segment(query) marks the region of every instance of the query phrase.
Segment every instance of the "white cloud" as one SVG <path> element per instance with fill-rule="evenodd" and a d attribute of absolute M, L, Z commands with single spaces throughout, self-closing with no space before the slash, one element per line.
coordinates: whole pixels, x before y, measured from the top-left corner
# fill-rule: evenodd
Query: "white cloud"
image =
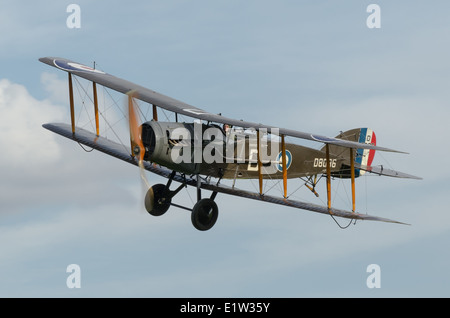
<path fill-rule="evenodd" d="M 41 125 L 46 122 L 54 120 L 60 120 L 63 118 L 61 109 L 48 100 L 39 101 L 30 95 L 25 87 L 21 85 L 13 83 L 7 79 L 0 79 L 0 108 L 1 116 L 0 125 L 1 129 L 0 140 L 0 146 L 4 151 L 0 159 L 1 164 L 5 167 L 11 168 L 36 166 L 40 164 L 56 162 L 60 155 L 60 150 L 53 136 L 45 133 Z"/>
<path fill-rule="evenodd" d="M 138 43 L 150 43 L 151 49 L 135 50 L 131 54 L 143 54 L 140 63 L 146 59 L 156 61 L 152 82 L 159 84 L 166 75 L 169 89 L 177 89 L 172 79 L 185 73 L 190 77 L 200 69 L 218 69 L 209 62 L 213 57 L 221 56 L 227 67 L 233 61 L 244 61 L 246 69 L 264 70 L 267 61 L 270 70 L 295 66 L 292 73 L 310 83 L 299 92 L 302 82 L 283 78 L 288 73 L 273 73 L 283 87 L 289 84 L 288 96 L 274 81 L 267 82 L 267 96 L 275 102 L 257 112 L 259 83 L 257 78 L 232 79 L 245 90 L 224 90 L 221 71 L 203 76 L 221 88 L 211 94 L 211 88 L 205 85 L 200 94 L 212 101 L 203 105 L 217 105 L 221 98 L 232 96 L 221 108 L 227 109 L 227 115 L 238 118 L 247 109 L 246 120 L 261 116 L 262 122 L 300 130 L 330 135 L 355 127 L 367 126 L 376 130 L 380 145 L 412 152 L 409 156 L 393 155 L 393 168 L 425 177 L 424 181 L 394 180 L 386 178 L 369 179 L 369 213 L 412 223 L 411 227 L 363 221 L 345 231 L 340 231 L 329 217 L 290 208 L 222 195 L 217 196 L 220 212 L 218 223 L 210 232 L 201 233 L 192 228 L 188 212 L 173 208 L 160 218 L 139 215 L 136 207 L 140 199 L 133 189 L 139 187 L 139 175 L 134 167 L 98 152 L 84 153 L 76 144 L 42 129 L 42 123 L 60 120 L 68 122 L 67 81 L 49 73 L 42 74 L 41 80 L 49 99 L 35 100 L 22 85 L 0 80 L 0 143 L 2 147 L 0 193 L 1 211 L 19 206 L 23 213 L 1 218 L 0 244 L 2 264 L 0 294 L 8 296 L 13 288 L 18 296 L 29 295 L 59 296 L 58 292 L 65 289 L 65 265 L 79 261 L 83 272 L 82 295 L 197 296 L 294 296 L 296 292 L 309 296 L 308 289 L 342 295 L 341 289 L 364 268 L 355 265 L 366 260 L 361 254 L 381 256 L 374 251 L 397 250 L 393 259 L 397 267 L 406 266 L 416 269 L 421 262 L 407 264 L 407 258 L 401 256 L 405 250 L 418 255 L 428 254 L 415 243 L 425 237 L 448 231 L 448 214 L 441 206 L 448 191 L 444 158 L 448 155 L 444 133 L 447 115 L 444 95 L 438 93 L 446 86 L 445 58 L 447 49 L 432 49 L 442 36 L 427 32 L 428 43 L 416 38 L 421 25 L 416 20 L 410 36 L 416 45 L 406 50 L 397 36 L 393 47 L 405 56 L 421 47 L 424 59 L 393 58 L 390 50 L 380 57 L 378 65 L 387 66 L 358 85 L 349 82 L 349 67 L 359 71 L 355 76 L 375 67 L 364 63 L 343 63 L 331 48 L 337 44 L 347 47 L 375 47 L 353 35 L 347 40 L 336 33 L 310 32 L 310 28 L 301 28 L 315 19 L 310 10 L 299 10 L 313 18 L 287 29 L 275 20 L 271 29 L 280 41 L 268 51 L 263 48 L 266 42 L 246 43 L 246 32 L 226 32 L 226 36 L 244 45 L 231 52 L 226 45 L 215 46 L 225 50 L 199 50 L 189 47 L 189 43 L 203 43 L 191 29 L 180 37 L 154 23 L 163 15 L 152 5 L 147 13 L 155 16 L 150 25 L 139 32 L 159 34 Z M 120 54 L 104 51 L 117 41 L 117 18 L 113 11 L 96 24 L 105 28 L 101 38 L 114 38 L 114 42 L 94 41 L 83 33 L 70 32 L 65 25 L 66 5 L 44 6 L 40 3 L 26 7 L 14 5 L 14 14 L 9 10 L 1 11 L 0 25 L 15 31 L 0 40 L 4 47 L 15 47 L 2 55 L 18 52 L 27 56 L 43 47 L 48 54 L 93 54 L 120 61 Z M 327 282 L 317 267 L 325 268 L 337 277 L 342 262 L 353 272 L 339 281 Z M 82 4 L 82 32 L 92 27 L 93 7 Z M 167 44 L 186 42 L 186 55 L 175 55 Z M 201 61 L 196 70 L 173 67 L 191 60 Z M 143 71 L 133 72 L 136 63 L 121 64 L 130 79 Z M 268 25 L 245 21 L 234 27 L 237 31 L 250 24 L 255 31 Z M 416 97 L 409 94 L 418 87 L 432 95 Z M 356 50 L 346 58 L 351 61 L 362 53 L 361 61 L 367 60 L 364 52 Z M 370 33 L 370 38 L 393 32 L 386 23 L 381 33 Z M 289 39 L 296 39 L 288 53 L 281 52 Z M 181 195 L 176 198 L 177 203 L 190 205 L 189 198 Z M 89 44 L 93 52 L 78 52 L 75 48 Z M 176 20 L 165 19 L 164 23 L 178 29 Z M 363 27 L 365 14 L 363 9 L 357 16 Z M 317 57 L 300 55 L 304 47 Z M 377 94 L 362 96 L 373 85 Z M 265 54 L 259 64 L 248 59 L 249 55 L 258 62 L 258 54 Z M 192 97 L 174 94 L 177 98 L 196 101 Z M 299 279 L 305 275 L 313 279 L 305 284 Z M 150 182 L 165 182 L 150 174 Z M 272 41 L 275 37 L 262 32 L 263 38 Z M 434 69 L 423 60 L 436 61 Z M 289 56 L 292 63 L 277 62 Z M 253 43 L 261 50 L 248 50 Z M 388 89 L 399 84 L 405 89 Z M 311 48 L 308 37 L 318 46 Z M 328 14 L 330 10 L 323 10 L 317 16 Z M 440 183 L 430 182 L 430 174 Z M 327 84 L 329 74 L 335 81 Z M 290 110 L 283 105 L 298 106 Z M 339 5 L 343 12 L 349 7 Z M 60 32 L 67 37 L 55 37 Z M 81 36 L 73 42 L 75 33 Z M 391 47 L 379 46 L 380 51 Z M 344 15 L 333 14 L 341 20 Z M 357 187 L 357 195 L 364 189 Z M 386 14 L 395 12 L 385 9 Z"/>
<path fill-rule="evenodd" d="M 56 73 L 51 73 L 45 72 L 41 74 L 41 82 L 45 90 L 49 95 L 48 99 L 52 101 L 52 102 L 68 104 L 68 97 L 69 96 L 67 78 L 65 81 L 60 79 Z"/>

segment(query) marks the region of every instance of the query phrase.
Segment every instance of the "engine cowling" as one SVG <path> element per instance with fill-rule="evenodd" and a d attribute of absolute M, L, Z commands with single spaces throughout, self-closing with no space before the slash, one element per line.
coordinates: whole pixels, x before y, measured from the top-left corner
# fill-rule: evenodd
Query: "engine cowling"
<path fill-rule="evenodd" d="M 175 163 L 172 155 L 172 151 L 179 151 L 179 147 L 174 147 L 183 139 L 179 137 L 179 132 L 184 132 L 185 136 L 190 136 L 194 136 L 194 124 L 190 124 L 173 122 L 148 121 L 142 125 L 142 139 L 145 149 L 145 153 L 144 160 L 154 162 L 174 170 L 189 174 L 198 173 L 198 165 L 195 164 L 193 160 L 185 160 L 185 162 L 181 162 Z M 188 138 L 185 137 L 183 142 L 190 142 L 193 140 L 185 140 Z M 175 139 L 174 136 L 178 136 Z"/>

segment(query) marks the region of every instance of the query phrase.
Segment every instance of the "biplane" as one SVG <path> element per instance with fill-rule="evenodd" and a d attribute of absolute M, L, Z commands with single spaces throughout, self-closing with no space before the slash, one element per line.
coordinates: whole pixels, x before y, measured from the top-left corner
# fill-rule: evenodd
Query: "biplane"
<path fill-rule="evenodd" d="M 200 231 L 210 230 L 218 219 L 218 207 L 214 199 L 218 193 L 246 198 L 320 213 L 351 220 L 369 220 L 405 224 L 401 222 L 357 212 L 355 208 L 355 179 L 366 173 L 399 178 L 421 179 L 415 176 L 372 164 L 376 151 L 404 153 L 400 151 L 378 146 L 374 131 L 367 128 L 357 128 L 342 132 L 334 138 L 225 117 L 220 114 L 214 114 L 96 69 L 67 59 L 55 57 L 43 57 L 40 61 L 68 73 L 69 96 L 71 123 L 44 123 L 44 128 L 77 142 L 137 166 L 141 169 L 141 176 L 147 186 L 144 202 L 145 209 L 153 216 L 161 216 L 172 206 L 190 211 L 193 226 Z M 125 146 L 99 134 L 99 113 L 97 97 L 97 84 L 125 95 L 127 100 L 130 144 Z M 73 81 L 74 76 L 92 82 L 93 98 L 95 117 L 95 133 L 75 125 Z M 325 179 L 327 197 L 326 204 L 320 205 L 293 199 L 287 194 L 288 179 L 297 179 L 318 197 L 316 186 L 320 179 Z M 332 207 L 331 179 L 349 179 L 351 186 L 351 211 Z M 172 202 L 174 197 L 186 186 L 196 187 L 196 202 L 192 208 Z M 270 180 L 282 183 L 282 190 L 279 196 L 265 193 L 262 186 Z M 257 180 L 259 191 L 244 190 L 235 186 L 236 181 L 241 179 Z M 136 100 L 146 103 L 152 114 L 151 120 L 140 123 L 139 110 Z M 169 179 L 166 184 L 149 185 L 145 175 L 145 170 Z M 316 149 L 285 141 L 287 137 L 312 141 L 321 144 L 321 148 Z M 174 122 L 157 120 L 159 109 L 176 114 Z M 187 117 L 192 121 L 180 121 L 178 116 Z M 173 181 L 180 183 L 175 189 L 171 189 Z M 225 184 L 223 180 L 232 180 L 232 185 Z M 209 196 L 204 195 L 205 190 L 210 192 Z"/>

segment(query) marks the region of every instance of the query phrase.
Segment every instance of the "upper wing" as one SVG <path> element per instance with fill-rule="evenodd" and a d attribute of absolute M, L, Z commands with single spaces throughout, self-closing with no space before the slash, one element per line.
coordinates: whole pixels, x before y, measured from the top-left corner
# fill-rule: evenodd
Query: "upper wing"
<path fill-rule="evenodd" d="M 128 81 L 64 58 L 52 57 L 46 57 L 38 59 L 42 62 L 104 86 L 122 93 L 126 94 L 134 90 L 137 93 L 136 98 L 146 102 L 176 113 L 202 120 L 232 125 L 245 128 L 264 129 L 278 129 L 280 135 L 284 135 L 309 140 L 351 148 L 371 149 L 383 151 L 396 152 L 405 153 L 400 151 L 395 150 L 363 143 L 355 142 L 308 133 L 256 123 L 228 118 L 217 114 L 213 114 L 193 106 Z"/>
<path fill-rule="evenodd" d="M 384 218 L 337 209 L 333 208 L 329 209 L 326 207 L 296 200 L 286 199 L 268 195 L 261 196 L 259 193 L 252 192 L 220 184 L 212 183 L 202 180 L 200 187 L 204 189 L 236 196 L 292 207 L 315 212 L 323 214 L 336 216 L 349 219 L 353 219 L 379 221 L 392 223 L 407 224 Z M 77 128 L 76 134 L 73 135 L 70 124 L 58 123 L 44 124 L 43 127 L 53 132 L 105 153 L 132 164 L 138 165 L 138 161 L 131 155 L 129 149 L 122 145 L 102 137 L 96 136 L 95 134 L 81 128 Z M 144 162 L 145 169 L 164 177 L 169 177 L 172 171 L 166 168 L 155 165 L 148 162 Z M 194 187 L 197 186 L 197 180 L 189 177 L 183 177 L 178 172 L 173 179 L 178 182 L 182 182 Z"/>

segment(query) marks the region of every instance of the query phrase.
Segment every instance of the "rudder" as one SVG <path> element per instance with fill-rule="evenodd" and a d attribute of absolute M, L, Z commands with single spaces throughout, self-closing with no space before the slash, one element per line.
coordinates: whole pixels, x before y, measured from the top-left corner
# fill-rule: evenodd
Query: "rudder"
<path fill-rule="evenodd" d="M 356 128 L 341 133 L 335 137 L 337 138 L 361 143 L 376 145 L 376 136 L 374 130 L 367 128 Z M 375 154 L 375 150 L 371 149 L 364 149 L 361 148 L 353 150 L 353 157 L 356 164 L 362 166 L 370 166 L 373 161 Z M 348 148 L 340 147 L 340 146 L 329 145 L 330 154 L 337 157 L 346 158 L 349 162 L 350 158 Z M 332 172 L 332 176 L 342 178 L 351 178 L 350 167 L 347 163 L 342 165 L 339 171 Z M 356 168 L 355 169 L 355 177 L 362 176 L 366 171 Z M 325 147 L 321 149 L 325 152 Z"/>
<path fill-rule="evenodd" d="M 355 163 L 359 164 L 363 166 L 370 166 L 373 161 L 375 153 L 375 149 L 357 149 L 355 159 Z M 358 141 L 361 143 L 376 145 L 376 136 L 373 130 L 368 128 L 361 128 Z M 359 169 L 355 169 L 355 177 L 363 175 L 366 171 Z"/>

